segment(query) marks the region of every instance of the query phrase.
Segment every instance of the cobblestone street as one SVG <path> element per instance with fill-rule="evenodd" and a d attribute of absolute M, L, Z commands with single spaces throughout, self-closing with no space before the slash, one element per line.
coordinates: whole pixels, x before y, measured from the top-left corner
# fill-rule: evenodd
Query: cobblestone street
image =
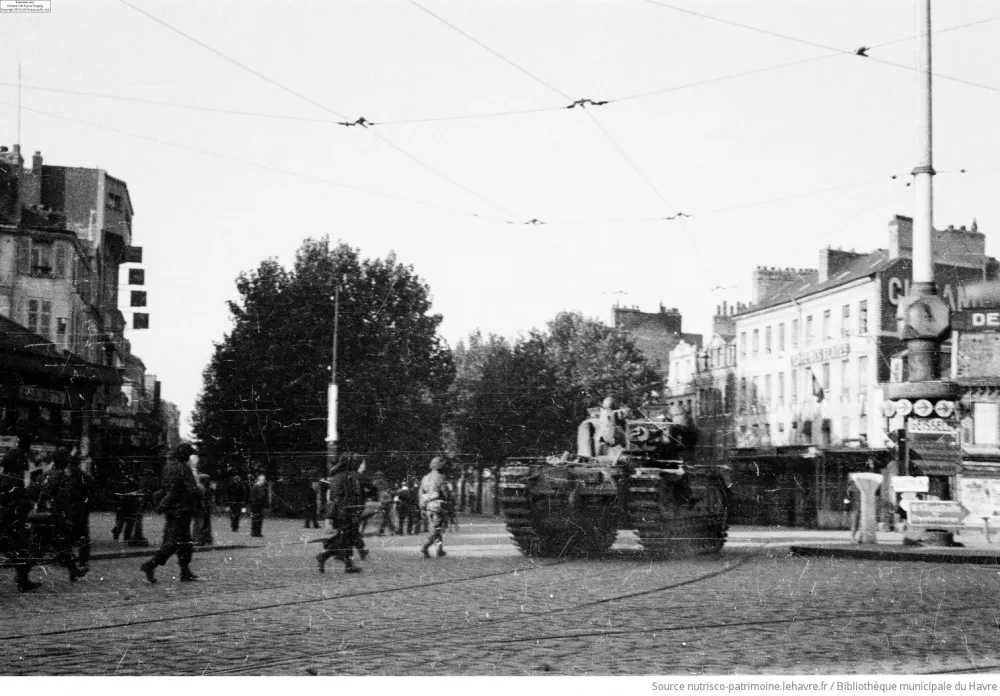
<path fill-rule="evenodd" d="M 469 517 L 449 538 L 448 557 L 430 560 L 420 558 L 417 537 L 366 537 L 371 553 L 362 575 L 344 575 L 333 561 L 324 576 L 315 571 L 316 533 L 291 520 L 268 520 L 264 546 L 197 553 L 194 566 L 203 581 L 179 584 L 174 563 L 160 569 L 157 586 L 144 582 L 136 558 L 97 560 L 87 578 L 71 585 L 62 569 L 46 566 L 42 590 L 20 596 L 9 581 L 0 585 L 0 639 L 3 643 L 2 674 L 109 674 L 534 675 L 551 674 L 706 675 L 817 673 L 921 673 L 1000 669 L 1000 610 L 996 601 L 1000 580 L 997 566 L 793 557 L 785 547 L 737 528 L 721 555 L 663 562 L 645 557 L 625 532 L 612 553 L 597 559 L 532 561 L 518 554 L 495 519 Z"/>

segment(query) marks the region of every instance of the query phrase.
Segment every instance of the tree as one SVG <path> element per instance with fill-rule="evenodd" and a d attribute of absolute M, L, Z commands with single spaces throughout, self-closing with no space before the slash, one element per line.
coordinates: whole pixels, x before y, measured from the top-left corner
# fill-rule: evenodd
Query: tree
<path fill-rule="evenodd" d="M 340 295 L 336 378 L 341 391 L 338 424 L 340 450 L 368 454 L 373 468 L 390 453 L 403 451 L 414 454 L 440 450 L 444 397 L 454 373 L 450 351 L 437 334 L 442 317 L 430 313 L 430 289 L 391 253 L 384 259 L 360 259 L 358 250 L 342 244 L 332 248 L 327 238 L 306 240 L 297 252 L 293 270 L 287 271 L 271 258 L 237 280 L 238 301 L 228 303 L 234 326 L 219 344 L 204 374 L 204 387 L 195 408 L 194 430 L 209 461 L 242 463 L 253 461 L 275 476 L 280 461 L 293 469 L 321 470 L 327 429 L 327 393 L 333 356 L 334 296 Z"/>
<path fill-rule="evenodd" d="M 620 404 L 638 406 L 649 392 L 660 387 L 661 380 L 626 333 L 575 313 L 561 313 L 547 325 L 547 331 L 533 331 L 510 345 L 492 335 L 490 342 L 483 342 L 478 332 L 470 337 L 468 350 L 462 345 L 462 359 L 472 366 L 466 370 L 458 401 L 461 407 L 452 413 L 454 434 L 462 452 L 476 453 L 495 462 L 511 456 L 548 454 L 574 448 L 576 428 L 587 416 L 589 408 L 598 405 L 605 396 L 613 396 Z"/>

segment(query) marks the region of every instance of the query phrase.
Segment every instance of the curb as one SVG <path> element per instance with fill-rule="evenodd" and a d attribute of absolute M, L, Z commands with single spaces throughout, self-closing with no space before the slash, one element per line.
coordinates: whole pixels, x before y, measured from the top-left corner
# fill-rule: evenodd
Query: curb
<path fill-rule="evenodd" d="M 988 565 L 1000 565 L 1000 551 L 988 551 L 964 548 L 930 548 L 891 546 L 826 545 L 822 546 L 790 545 L 789 549 L 793 554 L 803 556 L 860 559 L 867 560 L 971 564 Z"/>

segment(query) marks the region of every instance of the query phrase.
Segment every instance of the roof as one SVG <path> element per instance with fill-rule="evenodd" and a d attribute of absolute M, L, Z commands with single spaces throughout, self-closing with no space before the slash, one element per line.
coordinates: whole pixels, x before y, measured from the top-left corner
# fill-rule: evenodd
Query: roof
<path fill-rule="evenodd" d="M 859 279 L 872 276 L 892 266 L 902 259 L 891 259 L 887 250 L 881 249 L 854 260 L 843 267 L 835 274 L 824 282 L 812 282 L 803 278 L 794 280 L 784 284 L 763 298 L 757 303 L 737 314 L 737 316 L 753 313 L 760 310 L 776 306 L 847 284 Z"/>
<path fill-rule="evenodd" d="M 121 384 L 120 370 L 89 362 L 60 349 L 54 344 L 4 316 L 0 314 L 0 350 L 5 366 L 13 370 L 22 370 L 26 372 L 48 374 L 71 381 L 80 381 L 104 384 Z"/>

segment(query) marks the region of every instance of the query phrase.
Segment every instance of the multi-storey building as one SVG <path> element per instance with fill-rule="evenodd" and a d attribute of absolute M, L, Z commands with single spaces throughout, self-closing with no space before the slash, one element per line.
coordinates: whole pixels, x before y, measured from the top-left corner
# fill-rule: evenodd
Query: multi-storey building
<path fill-rule="evenodd" d="M 637 346 L 650 364 L 656 368 L 666 384 L 670 376 L 671 351 L 682 341 L 700 344 L 701 338 L 700 334 L 686 334 L 682 332 L 682 317 L 677 308 L 666 309 L 661 303 L 658 313 L 643 312 L 636 307 L 623 307 L 615 306 L 612 310 L 612 327 L 623 329 L 631 335 Z"/>
<path fill-rule="evenodd" d="M 126 184 L 99 169 L 44 165 L 40 152 L 34 154 L 30 170 L 25 168 L 18 144 L 11 149 L 0 147 L 0 314 L 8 325 L 21 327 L 16 341 L 4 334 L 4 351 L 33 349 L 51 357 L 41 369 L 5 371 L 0 380 L 6 386 L 2 397 L 4 438 L 0 446 L 9 446 L 18 432 L 29 431 L 35 436 L 37 450 L 63 445 L 77 448 L 84 458 L 100 464 L 124 453 L 110 434 L 116 424 L 114 409 L 122 407 L 127 397 L 121 392 L 124 368 L 132 359 L 123 315 L 119 308 L 119 267 L 128 260 L 132 245 L 132 207 Z M 79 365 L 77 375 L 66 372 L 61 363 Z M 113 472 L 96 467 L 99 480 Z M 126 438 L 130 447 L 138 433 L 133 431 Z"/>
<path fill-rule="evenodd" d="M 754 274 L 753 301 L 734 315 L 737 338 L 738 389 L 735 425 L 740 436 L 756 431 L 759 437 L 743 437 L 736 457 L 757 467 L 766 455 L 783 461 L 777 469 L 796 470 L 798 493 L 781 505 L 790 509 L 789 520 L 840 525 L 842 490 L 847 471 L 864 467 L 868 457 L 889 460 L 892 446 L 882 412 L 883 396 L 878 384 L 889 380 L 891 358 L 905 347 L 898 334 L 896 306 L 909 289 L 912 265 L 912 220 L 898 215 L 890 222 L 887 248 L 865 254 L 828 248 L 820 251 L 819 269 L 758 268 Z M 973 223 L 972 230 L 950 228 L 934 232 L 935 271 L 943 296 L 957 309 L 967 284 L 996 276 L 997 261 L 985 255 L 985 237 Z"/>

